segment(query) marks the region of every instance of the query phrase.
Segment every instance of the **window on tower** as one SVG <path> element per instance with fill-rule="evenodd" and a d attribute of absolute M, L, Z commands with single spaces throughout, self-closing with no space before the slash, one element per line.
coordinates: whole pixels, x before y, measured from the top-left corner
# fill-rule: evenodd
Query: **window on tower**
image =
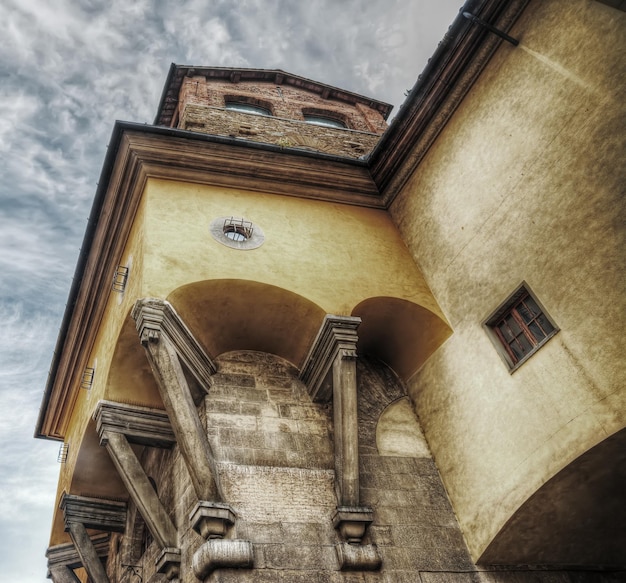
<path fill-rule="evenodd" d="M 515 370 L 554 335 L 558 329 L 525 282 L 485 321 L 485 326 L 493 343 L 511 371 Z"/>
<path fill-rule="evenodd" d="M 225 101 L 225 108 L 229 110 L 256 115 L 267 116 L 273 116 L 271 108 L 269 104 L 257 99 L 246 96 L 226 96 Z"/>

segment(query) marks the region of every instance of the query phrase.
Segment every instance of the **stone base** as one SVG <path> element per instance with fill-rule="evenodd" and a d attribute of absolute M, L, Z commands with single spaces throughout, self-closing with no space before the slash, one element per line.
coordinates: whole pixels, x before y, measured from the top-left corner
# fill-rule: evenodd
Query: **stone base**
<path fill-rule="evenodd" d="M 178 577 L 180 573 L 181 551 L 177 548 L 164 548 L 156 559 L 156 566 L 157 572 L 165 575 L 168 581 L 170 581 Z"/>
<path fill-rule="evenodd" d="M 193 556 L 192 565 L 194 573 L 199 579 L 203 580 L 214 570 L 220 568 L 252 568 L 254 563 L 253 550 L 252 544 L 248 541 L 240 540 L 218 539 L 210 539 L 199 548 Z"/>
<path fill-rule="evenodd" d="M 381 569 L 382 561 L 376 545 L 372 544 L 367 545 L 351 544 L 344 542 L 340 542 L 335 547 L 341 571 L 371 571 Z"/>

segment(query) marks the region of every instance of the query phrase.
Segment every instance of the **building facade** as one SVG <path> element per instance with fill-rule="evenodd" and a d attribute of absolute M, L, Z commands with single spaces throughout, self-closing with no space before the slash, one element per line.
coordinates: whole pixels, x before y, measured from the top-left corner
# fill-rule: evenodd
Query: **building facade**
<path fill-rule="evenodd" d="M 389 128 L 387 104 L 281 71 L 171 65 L 154 126 L 117 122 L 109 147 L 36 430 L 37 436 L 61 441 L 63 457 L 48 557 L 53 582 L 268 581 L 475 583 L 613 581 L 626 579 L 626 414 L 624 384 L 624 199 L 626 14 L 620 7 L 590 0 L 468 0 Z"/>

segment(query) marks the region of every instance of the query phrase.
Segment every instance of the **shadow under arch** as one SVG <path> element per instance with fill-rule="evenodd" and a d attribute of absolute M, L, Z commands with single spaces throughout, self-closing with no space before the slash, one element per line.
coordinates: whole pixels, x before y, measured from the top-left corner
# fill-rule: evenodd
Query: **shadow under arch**
<path fill-rule="evenodd" d="M 370 355 L 383 361 L 394 370 L 403 381 L 408 380 L 453 332 L 446 322 L 428 309 L 407 300 L 391 297 L 373 297 L 360 302 L 352 311 L 352 315 L 361 317 L 362 322 L 358 330 L 359 341 L 358 346 L 359 353 Z"/>
<path fill-rule="evenodd" d="M 322 308 L 304 297 L 280 287 L 249 280 L 233 279 L 200 281 L 180 287 L 171 293 L 167 298 L 198 340 L 212 357 L 235 350 L 250 350 L 274 354 L 283 358 L 300 368 L 309 348 L 319 329 L 326 313 Z"/>
<path fill-rule="evenodd" d="M 135 323 L 129 312 L 126 318 L 117 339 L 106 382 L 105 399 L 127 404 L 164 409 L 157 385 L 144 350 L 140 342 Z"/>
<path fill-rule="evenodd" d="M 626 565 L 626 448 L 626 429 L 622 429 L 588 450 L 554 475 L 523 503 L 497 534 L 480 557 L 478 563 L 495 565 L 528 564 L 547 564 L 566 567 L 590 567 L 623 569 Z"/>

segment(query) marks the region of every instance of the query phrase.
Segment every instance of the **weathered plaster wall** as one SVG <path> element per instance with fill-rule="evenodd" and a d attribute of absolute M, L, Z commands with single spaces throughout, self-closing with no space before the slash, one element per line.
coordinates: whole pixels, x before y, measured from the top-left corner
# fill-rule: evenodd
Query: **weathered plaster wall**
<path fill-rule="evenodd" d="M 625 244 L 624 225 L 626 103 L 626 14 L 591 0 L 532 2 L 510 33 L 521 41 L 518 49 L 504 43 L 391 208 L 391 214 L 455 333 L 411 380 L 409 390 L 474 559 L 478 559 L 502 526 L 536 489 L 583 452 L 622 428 L 626 422 L 623 357 Z M 523 280 L 527 281 L 561 331 L 515 372 L 510 375 L 480 324 Z"/>

